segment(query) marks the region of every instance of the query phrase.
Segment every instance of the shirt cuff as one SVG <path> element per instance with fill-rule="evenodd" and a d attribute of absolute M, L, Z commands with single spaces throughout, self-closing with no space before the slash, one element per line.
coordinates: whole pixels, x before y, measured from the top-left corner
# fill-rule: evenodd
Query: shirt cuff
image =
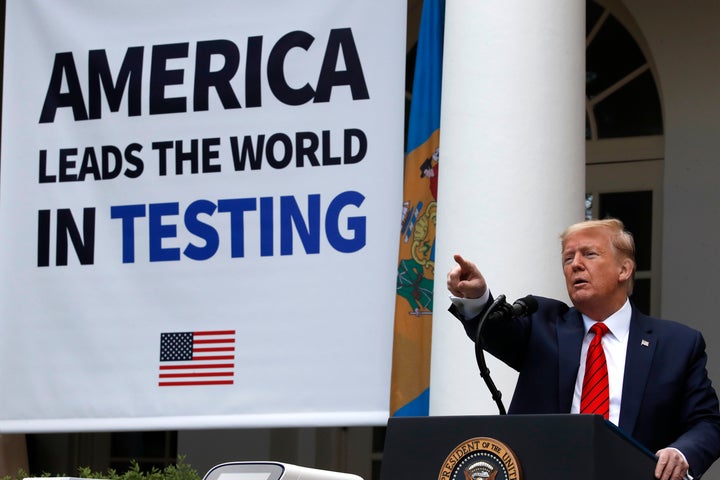
<path fill-rule="evenodd" d="M 450 300 L 456 308 L 458 313 L 465 319 L 471 319 L 481 313 L 489 300 L 490 296 L 490 292 L 488 288 L 482 297 L 472 299 L 457 297 L 453 295 L 450 295 Z"/>

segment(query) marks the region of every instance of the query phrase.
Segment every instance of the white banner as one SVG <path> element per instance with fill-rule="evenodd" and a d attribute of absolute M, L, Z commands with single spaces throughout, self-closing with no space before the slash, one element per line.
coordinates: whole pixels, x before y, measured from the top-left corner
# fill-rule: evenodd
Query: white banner
<path fill-rule="evenodd" d="M 118 2 L 91 0 L 7 0 L 6 15 L 0 207 L 0 432 L 383 424 L 387 420 L 403 150 L 405 3 L 376 0 L 237 1 L 137 0 Z"/>

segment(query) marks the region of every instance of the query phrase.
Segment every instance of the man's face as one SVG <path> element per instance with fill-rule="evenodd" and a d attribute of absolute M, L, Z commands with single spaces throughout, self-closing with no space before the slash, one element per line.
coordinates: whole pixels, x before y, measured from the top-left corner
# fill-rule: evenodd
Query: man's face
<path fill-rule="evenodd" d="M 606 314 L 610 314 L 624 303 L 626 295 L 626 281 L 630 274 L 628 262 L 622 260 L 616 253 L 611 243 L 609 233 L 602 229 L 593 229 L 577 231 L 566 238 L 562 253 L 563 269 L 568 293 L 574 305 L 582 312 L 597 320 L 604 320 Z"/>

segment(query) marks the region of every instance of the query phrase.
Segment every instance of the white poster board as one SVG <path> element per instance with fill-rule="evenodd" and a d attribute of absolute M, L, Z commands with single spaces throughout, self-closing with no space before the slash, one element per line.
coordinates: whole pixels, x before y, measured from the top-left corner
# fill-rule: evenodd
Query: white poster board
<path fill-rule="evenodd" d="M 8 0 L 6 10 L 0 199 L 0 432 L 381 424 L 387 419 L 396 265 L 402 178 L 405 32 L 405 3 L 376 0 L 241 1 L 137 0 L 118 2 L 91 0 Z"/>

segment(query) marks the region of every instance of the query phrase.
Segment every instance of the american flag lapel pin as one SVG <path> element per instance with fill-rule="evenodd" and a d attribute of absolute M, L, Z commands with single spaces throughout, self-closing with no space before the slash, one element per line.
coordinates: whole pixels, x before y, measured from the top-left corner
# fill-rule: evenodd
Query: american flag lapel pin
<path fill-rule="evenodd" d="M 649 341 L 643 339 L 642 341 L 641 339 L 641 346 L 646 347 L 650 346 L 649 345 Z"/>

